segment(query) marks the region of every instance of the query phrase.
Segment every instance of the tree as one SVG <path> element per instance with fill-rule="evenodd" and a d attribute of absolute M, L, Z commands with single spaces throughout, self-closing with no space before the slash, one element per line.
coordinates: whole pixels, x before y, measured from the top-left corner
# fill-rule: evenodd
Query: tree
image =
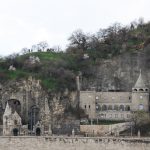
<path fill-rule="evenodd" d="M 29 51 L 29 49 L 25 47 L 26 48 L 22 48 L 21 53 L 23 54 L 27 54 Z"/>
<path fill-rule="evenodd" d="M 88 41 L 89 37 L 85 34 L 84 34 L 82 30 L 79 29 L 79 30 L 74 31 L 71 36 L 70 36 L 68 40 L 70 41 L 70 45 L 71 47 L 75 47 L 79 49 L 83 49 L 81 50 L 86 51 L 88 48 Z"/>
<path fill-rule="evenodd" d="M 150 122 L 150 119 L 149 114 L 144 111 L 135 111 L 137 112 L 133 112 L 131 118 L 132 123 L 133 121 L 133 125 L 135 132 L 141 128 L 142 126 L 143 125 L 144 125 Z"/>
<path fill-rule="evenodd" d="M 41 51 L 45 51 L 48 47 L 48 43 L 45 41 L 43 41 L 37 44 L 39 48 Z"/>

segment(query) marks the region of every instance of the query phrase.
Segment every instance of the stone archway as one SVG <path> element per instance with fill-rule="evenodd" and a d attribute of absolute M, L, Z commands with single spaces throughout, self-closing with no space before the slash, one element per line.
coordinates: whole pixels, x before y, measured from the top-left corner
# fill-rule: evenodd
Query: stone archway
<path fill-rule="evenodd" d="M 35 126 L 39 119 L 39 115 L 40 109 L 36 106 L 35 105 L 30 108 L 29 117 L 29 127 L 32 131 L 33 127 L 34 126 Z"/>
<path fill-rule="evenodd" d="M 36 128 L 36 136 L 40 136 L 41 134 L 41 129 L 40 128 Z"/>
<path fill-rule="evenodd" d="M 18 134 L 19 130 L 16 128 L 13 129 L 13 134 L 14 136 L 18 136 Z"/>

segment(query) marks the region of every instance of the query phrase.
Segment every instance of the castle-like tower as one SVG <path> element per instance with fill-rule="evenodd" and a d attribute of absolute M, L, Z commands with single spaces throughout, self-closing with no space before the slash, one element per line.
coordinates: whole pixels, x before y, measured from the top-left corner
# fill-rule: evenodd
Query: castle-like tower
<path fill-rule="evenodd" d="M 131 111 L 135 111 L 142 110 L 146 112 L 149 112 L 149 90 L 146 86 L 143 79 L 141 72 L 140 70 L 140 74 L 137 81 L 135 85 L 132 89 L 132 100 L 131 107 Z"/>

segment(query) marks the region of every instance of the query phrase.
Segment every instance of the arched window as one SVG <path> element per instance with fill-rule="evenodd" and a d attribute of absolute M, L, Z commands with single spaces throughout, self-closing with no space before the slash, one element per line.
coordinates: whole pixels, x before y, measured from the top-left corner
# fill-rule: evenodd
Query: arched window
<path fill-rule="evenodd" d="M 101 111 L 101 106 L 97 104 L 96 107 L 96 111 Z"/>
<path fill-rule="evenodd" d="M 130 111 L 130 107 L 131 106 L 127 105 L 126 104 L 125 111 Z"/>
<path fill-rule="evenodd" d="M 114 105 L 114 110 L 118 111 L 118 105 Z"/>
<path fill-rule="evenodd" d="M 122 105 L 120 105 L 119 108 L 120 111 L 124 111 L 124 106 Z"/>
<path fill-rule="evenodd" d="M 112 110 L 112 105 L 109 105 L 108 108 L 108 110 Z"/>
<path fill-rule="evenodd" d="M 106 111 L 107 110 L 107 106 L 106 105 L 102 105 L 102 111 Z"/>
<path fill-rule="evenodd" d="M 145 89 L 145 91 L 148 91 L 148 89 Z"/>
<path fill-rule="evenodd" d="M 135 91 L 137 91 L 137 89 L 132 90 Z"/>
<path fill-rule="evenodd" d="M 145 91 L 143 89 L 139 89 L 139 91 Z"/>

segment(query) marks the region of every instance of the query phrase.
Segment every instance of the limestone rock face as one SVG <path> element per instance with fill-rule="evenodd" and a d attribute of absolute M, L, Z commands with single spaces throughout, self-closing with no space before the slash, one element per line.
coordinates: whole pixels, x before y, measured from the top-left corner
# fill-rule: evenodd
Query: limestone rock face
<path fill-rule="evenodd" d="M 104 91 L 111 91 L 115 90 L 122 91 L 131 91 L 131 89 L 134 85 L 139 75 L 140 69 L 142 72 L 143 77 L 147 84 L 146 85 L 149 89 L 150 87 L 150 81 L 148 80 L 150 77 L 150 54 L 150 47 L 147 47 L 146 49 L 142 51 L 126 53 L 108 60 L 101 60 L 98 65 L 93 66 L 92 71 L 94 74 L 95 75 L 94 78 L 86 79 L 83 75 L 82 80 L 82 89 L 86 90 L 87 89 L 91 89 L 91 87 L 95 87 L 97 89 L 95 90 Z"/>
<path fill-rule="evenodd" d="M 45 99 L 47 96 L 46 92 L 42 89 L 41 85 L 39 80 L 36 80 L 31 77 L 27 80 L 11 81 L 2 86 L 0 93 L 0 102 L 2 106 L 2 110 L 4 110 L 6 106 L 7 102 L 8 102 L 12 109 L 13 114 L 16 111 L 21 117 L 24 124 L 27 124 L 29 120 L 29 118 L 33 115 L 32 110 L 34 106 L 34 108 L 36 107 L 38 111 L 40 111 L 40 108 L 44 107 Z M 40 113 L 40 112 L 36 112 L 37 117 L 37 119 Z"/>
<path fill-rule="evenodd" d="M 70 105 L 76 105 L 76 92 L 70 92 L 67 90 L 63 93 L 47 93 L 42 87 L 39 80 L 36 80 L 31 77 L 27 79 L 14 81 L 10 81 L 0 86 L 0 115 L 1 119 L 0 120 L 0 124 L 3 124 L 3 118 L 4 110 L 7 108 L 6 105 L 8 103 L 10 107 L 13 114 L 17 114 L 21 117 L 22 125 L 28 125 L 29 129 L 33 129 L 39 121 L 43 126 L 44 130 L 46 130 L 50 129 L 50 126 L 55 127 L 55 124 L 59 124 L 63 122 L 65 109 L 67 107 Z M 6 112 L 9 113 L 9 111 Z"/>

